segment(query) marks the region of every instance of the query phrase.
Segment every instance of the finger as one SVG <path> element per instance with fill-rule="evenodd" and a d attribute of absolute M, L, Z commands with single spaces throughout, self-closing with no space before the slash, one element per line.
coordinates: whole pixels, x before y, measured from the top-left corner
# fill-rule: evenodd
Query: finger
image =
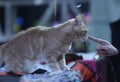
<path fill-rule="evenodd" d="M 105 43 L 106 43 L 106 41 L 95 37 L 91 36 L 88 35 L 88 38 L 93 41 L 100 44 Z"/>
<path fill-rule="evenodd" d="M 107 47 L 103 45 L 104 46 L 100 45 L 96 48 L 96 51 L 107 51 Z"/>
<path fill-rule="evenodd" d="M 109 54 L 105 51 L 97 51 L 98 55 L 106 55 Z"/>

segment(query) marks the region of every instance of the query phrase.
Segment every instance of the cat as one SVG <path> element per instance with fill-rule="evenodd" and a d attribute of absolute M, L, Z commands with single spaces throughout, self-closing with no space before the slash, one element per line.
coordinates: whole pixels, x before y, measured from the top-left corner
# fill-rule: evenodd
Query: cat
<path fill-rule="evenodd" d="M 11 71 L 15 73 L 20 72 L 30 73 L 34 71 L 33 69 L 36 68 L 36 67 L 39 63 L 44 61 L 50 68 L 51 70 L 51 72 L 65 69 L 68 69 L 66 65 L 65 64 L 64 54 L 68 51 L 69 46 L 73 40 L 80 38 L 82 41 L 86 39 L 87 37 L 87 32 L 88 30 L 86 26 L 83 21 L 84 16 L 80 14 L 75 17 L 75 18 L 67 20 L 66 22 L 51 27 L 41 26 L 32 27 L 18 33 L 6 43 L 0 46 L 0 63 L 1 65 L 3 61 L 5 63 L 4 68 L 6 72 Z M 63 59 L 59 61 L 58 60 L 61 56 Z"/>

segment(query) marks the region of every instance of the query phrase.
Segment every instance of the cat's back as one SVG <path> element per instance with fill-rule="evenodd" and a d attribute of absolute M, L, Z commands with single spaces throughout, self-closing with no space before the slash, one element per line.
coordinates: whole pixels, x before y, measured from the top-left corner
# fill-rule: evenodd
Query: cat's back
<path fill-rule="evenodd" d="M 38 26 L 36 27 L 31 27 L 25 30 L 21 31 L 16 34 L 8 41 L 2 45 L 0 46 L 2 51 L 3 50 L 4 50 L 11 47 L 12 49 L 12 46 L 17 45 L 25 45 L 23 44 L 27 43 L 27 41 L 31 39 L 32 40 L 39 38 L 37 37 L 41 35 L 42 36 L 43 35 L 45 31 L 49 29 L 50 28 L 42 26 Z"/>

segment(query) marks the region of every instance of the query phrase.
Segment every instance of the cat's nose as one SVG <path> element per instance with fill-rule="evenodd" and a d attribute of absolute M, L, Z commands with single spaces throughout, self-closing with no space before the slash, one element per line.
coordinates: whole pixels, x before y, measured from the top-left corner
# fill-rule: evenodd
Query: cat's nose
<path fill-rule="evenodd" d="M 87 36 L 87 31 L 82 31 L 80 39 L 82 42 L 88 41 L 87 40 L 88 37 Z"/>
<path fill-rule="evenodd" d="M 82 31 L 81 34 L 81 36 L 86 36 L 87 35 L 87 31 Z"/>

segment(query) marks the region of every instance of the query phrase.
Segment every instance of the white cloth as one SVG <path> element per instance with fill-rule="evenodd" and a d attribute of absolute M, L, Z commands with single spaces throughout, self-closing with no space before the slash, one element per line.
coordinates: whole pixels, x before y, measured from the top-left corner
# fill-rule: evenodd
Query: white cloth
<path fill-rule="evenodd" d="M 80 71 L 66 70 L 62 71 L 58 71 L 53 73 L 37 74 L 31 75 L 32 74 L 25 75 L 20 78 L 20 82 L 81 82 L 82 81 L 82 77 Z"/>

